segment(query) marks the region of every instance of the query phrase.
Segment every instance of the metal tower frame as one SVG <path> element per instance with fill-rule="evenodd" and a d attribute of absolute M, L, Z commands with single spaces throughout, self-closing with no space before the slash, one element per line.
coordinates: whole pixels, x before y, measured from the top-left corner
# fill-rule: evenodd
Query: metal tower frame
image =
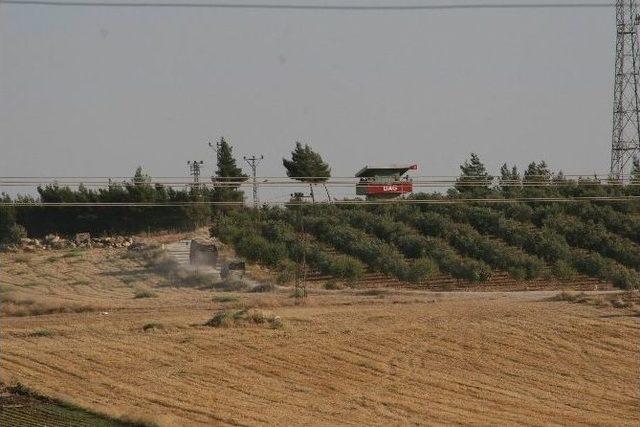
<path fill-rule="evenodd" d="M 193 182 L 192 186 L 195 188 L 199 188 L 200 186 L 199 180 L 201 167 L 202 166 L 204 162 L 202 160 L 198 161 L 199 160 L 195 160 L 191 161 L 187 161 L 187 163 L 189 167 L 190 173 L 193 177 Z"/>
<path fill-rule="evenodd" d="M 260 161 L 264 159 L 264 155 L 260 155 L 260 157 L 253 155 L 252 157 L 248 157 L 244 156 L 243 158 L 248 164 L 252 170 L 252 176 L 253 198 L 253 205 L 256 210 L 259 204 L 258 195 L 258 189 L 256 173 L 257 169 L 257 166 Z"/>
<path fill-rule="evenodd" d="M 637 5 L 636 0 L 616 0 L 616 26 L 617 30 L 616 47 L 615 73 L 611 162 L 611 179 L 622 181 L 625 176 L 625 168 L 632 159 L 638 156 L 640 152 L 640 120 L 638 83 L 639 79 L 638 72 L 640 61 L 637 36 L 640 19 L 637 13 Z"/>

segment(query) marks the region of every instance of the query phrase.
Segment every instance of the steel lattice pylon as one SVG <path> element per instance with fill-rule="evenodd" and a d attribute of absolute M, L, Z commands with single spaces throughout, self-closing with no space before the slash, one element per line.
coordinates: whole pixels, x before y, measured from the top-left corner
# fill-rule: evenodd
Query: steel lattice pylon
<path fill-rule="evenodd" d="M 637 5 L 636 0 L 616 0 L 616 21 L 617 31 L 615 73 L 612 144 L 611 157 L 611 178 L 617 180 L 623 180 L 626 167 L 630 161 L 640 153 L 640 120 L 638 84 L 639 82 L 638 69 L 640 57 L 639 58 L 637 31 L 640 20 L 637 14 Z"/>

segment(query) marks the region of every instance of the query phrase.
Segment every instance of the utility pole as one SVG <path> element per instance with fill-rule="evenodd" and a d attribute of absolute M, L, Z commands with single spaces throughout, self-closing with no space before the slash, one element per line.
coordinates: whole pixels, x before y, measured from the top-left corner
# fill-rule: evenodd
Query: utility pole
<path fill-rule="evenodd" d="M 311 198 L 313 196 L 298 192 L 291 195 L 291 201 L 298 204 L 299 224 L 302 242 L 302 252 L 301 267 L 297 269 L 294 295 L 297 300 L 307 297 L 306 278 L 306 235 L 304 230 L 303 209 L 304 198 Z M 300 275 L 300 269 L 303 271 Z"/>
<path fill-rule="evenodd" d="M 616 0 L 616 47 L 614 97 L 610 179 L 620 182 L 624 182 L 624 173 L 626 165 L 640 153 L 640 130 L 639 73 L 640 59 L 638 41 L 638 26 L 640 22 L 636 0 Z"/>
<path fill-rule="evenodd" d="M 257 166 L 260 161 L 264 159 L 264 155 L 260 155 L 260 157 L 256 157 L 256 155 L 249 157 L 242 157 L 248 163 L 252 170 L 253 195 L 253 204 L 255 209 L 259 208 L 258 207 L 258 189 L 256 176 Z"/>
<path fill-rule="evenodd" d="M 201 168 L 204 162 L 202 160 L 198 161 L 196 160 L 192 160 L 194 161 L 188 161 L 187 163 L 189 166 L 190 175 L 194 176 L 193 177 L 193 182 L 192 187 L 198 189 L 200 186 L 199 180 Z"/>
<path fill-rule="evenodd" d="M 209 142 L 208 141 L 208 146 L 213 149 L 214 153 L 214 163 L 213 161 L 214 169 L 217 162 L 219 147 L 220 149 L 220 141 L 216 141 L 215 143 Z M 215 168 L 214 170 L 211 177 L 212 182 L 215 181 L 214 175 L 215 173 Z"/>

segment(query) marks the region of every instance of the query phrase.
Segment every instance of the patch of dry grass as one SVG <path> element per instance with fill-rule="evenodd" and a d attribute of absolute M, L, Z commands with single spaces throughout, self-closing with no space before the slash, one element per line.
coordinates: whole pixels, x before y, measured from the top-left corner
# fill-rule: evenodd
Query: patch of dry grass
<path fill-rule="evenodd" d="M 29 337 L 49 337 L 53 335 L 53 334 L 50 330 L 41 328 L 42 329 L 37 329 L 33 331 L 28 334 Z"/>
<path fill-rule="evenodd" d="M 14 257 L 13 256 L 13 261 L 17 263 L 29 263 L 27 262 L 31 259 L 29 255 L 25 254 L 19 254 Z"/>
<path fill-rule="evenodd" d="M 633 308 L 636 303 L 640 302 L 640 296 L 637 291 L 633 291 L 617 293 L 593 294 L 587 294 L 583 292 L 566 292 L 564 291 L 547 299 L 550 301 L 563 301 L 582 304 L 592 305 L 598 307 L 608 307 L 610 306 L 619 309 Z"/>
<path fill-rule="evenodd" d="M 127 251 L 92 249 L 83 253 L 83 264 L 75 266 L 64 259 L 44 264 L 45 254 L 30 254 L 29 275 L 5 274 L 10 302 L 20 309 L 36 308 L 43 301 L 59 308 L 47 316 L 3 317 L 2 322 L 2 350 L 0 354 L 0 376 L 7 381 L 17 380 L 45 395 L 60 397 L 95 412 L 162 425 L 344 425 L 470 424 L 485 425 L 549 424 L 638 426 L 640 422 L 637 344 L 640 337 L 639 320 L 607 302 L 612 298 L 635 301 L 622 295 L 601 296 L 607 305 L 597 309 L 589 305 L 558 303 L 523 294 L 491 296 L 387 290 L 383 298 L 371 298 L 353 289 L 329 292 L 311 289 L 304 305 L 296 305 L 288 289 L 265 293 L 215 294 L 195 286 L 162 288 L 160 298 L 132 298 L 132 287 L 123 287 L 120 278 L 146 274 L 139 286 L 151 287 L 165 279 L 140 259 L 120 256 Z M 78 317 L 59 307 L 86 304 L 109 312 Z M 25 289 L 20 285 L 56 272 L 46 285 Z M 265 310 L 275 310 L 287 327 L 273 330 L 269 321 L 276 316 Z M 101 286 L 73 287 L 67 284 L 86 279 Z M 211 317 L 217 317 L 212 328 L 201 326 Z M 0 254 L 0 263 L 12 258 L 12 254 Z M 217 307 L 225 307 L 219 316 L 213 316 Z"/>
<path fill-rule="evenodd" d="M 3 316 L 34 316 L 58 313 L 79 313 L 99 310 L 99 308 L 91 304 L 61 303 L 54 302 L 41 298 L 17 297 L 10 293 L 2 294 L 1 303 L 1 311 Z"/>
<path fill-rule="evenodd" d="M 144 288 L 140 287 L 141 288 L 137 288 L 134 292 L 134 298 L 138 299 L 143 298 L 154 298 L 158 296 L 157 293 L 152 290 L 148 288 Z"/>
<path fill-rule="evenodd" d="M 241 299 L 238 296 L 234 295 L 219 295 L 221 296 L 216 296 L 212 298 L 212 301 L 218 302 L 220 303 L 237 302 Z"/>
<path fill-rule="evenodd" d="M 222 310 L 218 312 L 209 320 L 204 324 L 205 326 L 220 327 L 226 327 L 249 326 L 253 325 L 262 326 L 268 326 L 275 329 L 282 328 L 283 324 L 282 319 L 278 316 L 272 313 L 261 310 L 253 309 L 242 309 L 238 310 Z"/>

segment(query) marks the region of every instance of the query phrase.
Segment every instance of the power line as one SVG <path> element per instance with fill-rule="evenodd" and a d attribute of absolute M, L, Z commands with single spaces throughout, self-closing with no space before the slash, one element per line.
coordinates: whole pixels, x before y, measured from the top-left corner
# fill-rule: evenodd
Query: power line
<path fill-rule="evenodd" d="M 575 197 L 531 197 L 509 198 L 457 198 L 435 199 L 402 199 L 380 200 L 362 200 L 354 199 L 336 200 L 329 202 L 319 202 L 312 205 L 420 205 L 430 205 L 477 203 L 504 204 L 509 203 L 533 203 L 556 202 L 567 203 L 576 202 L 599 201 L 620 202 L 640 200 L 640 196 L 579 196 Z M 22 202 L 0 202 L 0 206 L 33 207 L 44 207 L 49 206 L 54 207 L 178 207 L 200 205 L 223 206 L 245 206 L 243 201 L 197 201 L 160 203 L 156 202 Z M 272 200 L 263 202 L 263 205 L 282 206 L 297 206 L 301 204 L 310 206 L 311 204 L 298 201 L 290 201 L 286 202 Z"/>
<path fill-rule="evenodd" d="M 530 186 L 594 186 L 598 185 L 607 186 L 623 185 L 619 180 L 613 180 L 603 177 L 593 177 L 570 179 L 568 174 L 561 179 L 552 178 L 546 175 L 530 175 L 519 179 L 508 179 L 465 176 L 462 180 L 457 178 L 439 179 L 427 176 L 414 178 L 410 180 L 393 181 L 389 183 L 402 182 L 411 183 L 415 186 L 441 186 L 480 187 L 489 185 L 525 187 Z M 64 186 L 68 185 L 77 186 L 126 186 L 137 185 L 135 178 L 119 181 L 112 178 L 86 177 L 88 179 L 74 178 L 56 178 L 50 179 L 30 177 L 0 177 L 0 186 L 26 186 L 41 185 Z M 295 186 L 306 185 L 315 177 L 260 177 L 255 175 L 255 186 Z M 326 179 L 318 183 L 333 186 L 364 186 L 377 183 L 379 181 L 363 181 L 358 178 L 348 177 L 335 177 Z M 172 178 L 150 177 L 143 183 L 171 186 L 183 186 L 193 184 L 192 179 L 186 177 Z M 217 177 L 215 182 L 207 185 L 215 187 L 221 187 L 228 186 L 232 187 L 254 185 L 254 183 L 235 177 Z M 640 185 L 630 176 L 626 185 Z M 252 161 L 248 157 L 246 161 Z"/>
<path fill-rule="evenodd" d="M 0 176 L 0 180 L 5 179 L 47 179 L 51 180 L 64 179 L 110 179 L 114 180 L 118 179 L 131 180 L 131 176 L 78 176 Z M 566 178 L 572 177 L 581 178 L 593 178 L 606 179 L 608 172 L 588 172 L 586 173 L 577 173 L 567 174 L 563 173 L 562 176 Z M 292 176 L 274 175 L 272 176 L 257 176 L 258 179 L 301 179 L 320 178 L 325 179 L 328 177 L 298 176 Z M 461 175 L 412 175 L 412 179 L 418 179 L 427 178 L 432 179 L 449 178 L 458 179 Z M 189 179 L 188 177 L 182 176 L 156 176 L 149 178 L 156 179 Z M 354 180 L 360 178 L 352 176 L 332 176 L 328 179 L 350 179 Z M 486 178 L 486 175 L 465 175 L 464 178 Z M 548 177 L 548 174 L 527 174 L 527 177 Z M 237 177 L 216 177 L 217 180 L 237 180 Z M 631 177 L 632 174 L 628 173 L 623 175 L 625 177 Z M 493 177 L 499 179 L 499 177 Z"/>
<path fill-rule="evenodd" d="M 547 182 L 534 182 L 528 183 L 504 183 L 495 185 L 488 183 L 413 183 L 412 189 L 439 188 L 485 188 L 489 187 L 510 188 L 548 188 L 595 187 L 603 188 L 626 187 L 636 187 L 640 186 L 640 182 L 620 183 L 622 182 L 599 183 L 561 182 L 557 183 Z M 156 185 L 173 188 L 178 187 L 189 188 L 195 186 L 203 189 L 210 188 L 228 188 L 232 189 L 250 186 L 256 190 L 260 187 L 274 189 L 286 189 L 306 187 L 309 184 L 302 182 L 278 183 L 242 183 L 226 183 L 210 184 L 189 182 L 175 183 L 167 183 L 149 182 L 148 185 Z M 109 184 L 103 183 L 57 183 L 59 187 L 79 187 L 103 189 L 109 187 Z M 334 183 L 328 182 L 322 184 L 329 188 L 356 188 L 360 187 L 365 188 L 370 185 L 367 183 Z M 0 183 L 0 187 L 7 187 L 30 188 L 35 185 L 32 183 Z M 54 183 L 45 183 L 44 187 Z"/>
<path fill-rule="evenodd" d="M 451 10 L 490 9 L 542 9 L 611 8 L 615 7 L 615 3 L 608 2 L 552 3 L 522 3 L 518 4 L 508 3 L 436 4 L 426 5 L 422 4 L 410 5 L 339 5 L 278 3 L 271 4 L 249 3 L 244 4 L 226 3 L 206 3 L 196 2 L 174 3 L 152 2 L 108 2 L 36 0 L 0 0 L 0 4 L 31 6 L 87 7 L 150 8 L 199 8 L 222 9 L 269 10 L 303 10 L 348 11 L 428 11 Z"/>

